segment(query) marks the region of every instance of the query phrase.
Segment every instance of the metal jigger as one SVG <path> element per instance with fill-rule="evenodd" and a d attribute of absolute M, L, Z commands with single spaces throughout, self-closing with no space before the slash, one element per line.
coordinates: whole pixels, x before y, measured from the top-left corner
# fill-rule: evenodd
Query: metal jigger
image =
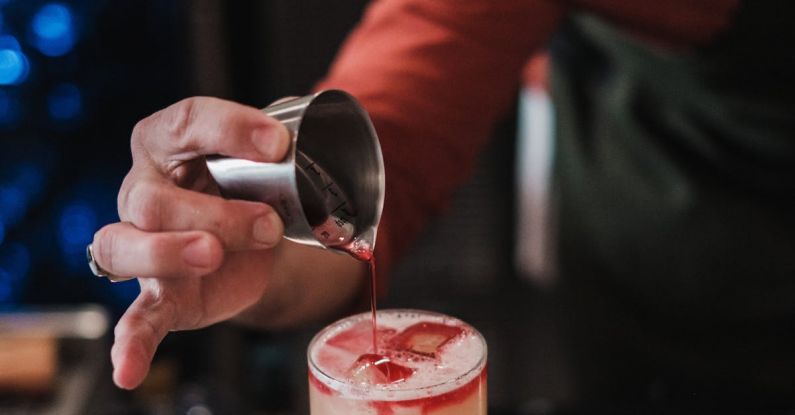
<path fill-rule="evenodd" d="M 209 158 L 207 163 L 210 173 L 218 184 L 224 197 L 263 202 L 273 207 L 284 221 L 284 238 L 303 244 L 351 252 L 362 247 L 373 250 L 384 199 L 385 181 L 383 160 L 377 136 L 367 113 L 351 95 L 339 90 L 327 90 L 315 94 L 280 102 L 262 109 L 265 113 L 283 123 L 291 133 L 292 144 L 285 159 L 277 163 L 264 163 L 232 158 L 218 157 Z"/>

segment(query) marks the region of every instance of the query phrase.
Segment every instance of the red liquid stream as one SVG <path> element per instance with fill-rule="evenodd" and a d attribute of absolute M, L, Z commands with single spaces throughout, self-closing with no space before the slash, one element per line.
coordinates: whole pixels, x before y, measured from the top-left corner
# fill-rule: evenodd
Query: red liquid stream
<path fill-rule="evenodd" d="M 370 274 L 370 293 L 371 311 L 372 331 L 373 353 L 378 353 L 377 344 L 377 321 L 376 312 L 377 308 L 376 303 L 377 290 L 376 289 L 376 268 L 374 255 L 368 259 Z"/>
<path fill-rule="evenodd" d="M 377 283 L 375 258 L 372 250 L 368 247 L 359 245 L 356 239 L 349 244 L 343 247 L 342 249 L 356 259 L 360 261 L 368 263 L 370 276 L 370 301 L 371 311 L 372 339 L 373 353 L 378 353 L 377 330 Z"/>

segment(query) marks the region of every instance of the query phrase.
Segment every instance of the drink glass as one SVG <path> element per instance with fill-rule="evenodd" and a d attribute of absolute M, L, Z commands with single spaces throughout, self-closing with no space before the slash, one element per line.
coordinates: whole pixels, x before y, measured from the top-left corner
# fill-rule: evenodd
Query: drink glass
<path fill-rule="evenodd" d="M 357 314 L 338 321 L 321 330 L 312 340 L 308 349 L 309 395 L 311 415 L 485 415 L 487 411 L 486 374 L 487 348 L 483 336 L 467 323 L 452 317 L 428 311 L 404 309 L 389 309 L 377 311 L 378 330 L 376 347 L 374 346 L 370 313 Z"/>

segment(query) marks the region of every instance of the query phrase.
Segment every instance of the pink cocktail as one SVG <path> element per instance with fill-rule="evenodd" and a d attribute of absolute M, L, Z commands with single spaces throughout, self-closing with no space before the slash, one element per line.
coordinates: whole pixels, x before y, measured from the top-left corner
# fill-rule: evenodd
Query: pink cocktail
<path fill-rule="evenodd" d="M 377 350 L 373 350 L 373 335 L 370 313 L 363 313 L 346 318 L 330 325 L 317 334 L 310 344 L 308 352 L 310 409 L 312 415 L 483 415 L 487 414 L 486 377 L 487 350 L 485 341 L 478 331 L 460 320 L 441 314 L 416 310 L 378 310 Z"/>

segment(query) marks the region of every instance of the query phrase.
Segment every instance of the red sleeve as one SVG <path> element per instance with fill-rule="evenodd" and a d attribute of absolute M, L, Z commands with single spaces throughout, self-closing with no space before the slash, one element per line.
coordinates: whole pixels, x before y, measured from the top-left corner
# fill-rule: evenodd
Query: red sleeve
<path fill-rule="evenodd" d="M 444 209 L 455 187 L 470 176 L 477 155 L 487 140 L 493 124 L 515 99 L 523 64 L 536 48 L 544 44 L 563 13 L 552 0 L 379 0 L 370 5 L 363 20 L 346 41 L 328 76 L 318 87 L 343 89 L 355 95 L 370 113 L 380 138 L 386 167 L 386 200 L 376 246 L 379 270 L 387 271 L 396 257 L 417 237 L 428 217 Z"/>

